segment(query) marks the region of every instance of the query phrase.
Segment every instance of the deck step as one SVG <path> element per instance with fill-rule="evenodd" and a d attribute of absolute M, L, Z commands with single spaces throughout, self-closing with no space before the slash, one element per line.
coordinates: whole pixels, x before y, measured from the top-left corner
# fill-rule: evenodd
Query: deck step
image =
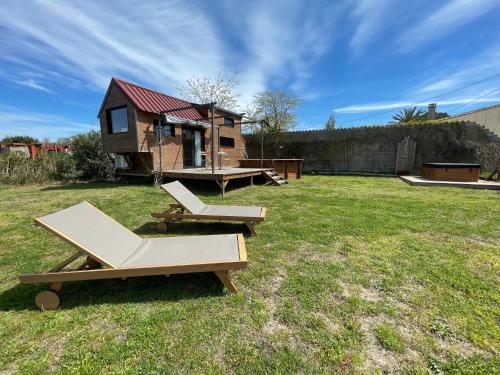
<path fill-rule="evenodd" d="M 263 171 L 262 173 L 266 178 L 266 179 L 274 185 L 278 186 L 289 183 L 288 182 L 288 181 L 279 175 L 274 169 L 270 169 L 270 170 Z"/>

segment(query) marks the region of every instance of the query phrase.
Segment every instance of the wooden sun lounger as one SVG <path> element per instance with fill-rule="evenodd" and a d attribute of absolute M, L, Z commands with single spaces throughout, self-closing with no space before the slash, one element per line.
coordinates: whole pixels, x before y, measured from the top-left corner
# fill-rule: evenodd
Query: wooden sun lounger
<path fill-rule="evenodd" d="M 71 281 L 92 280 L 202 272 L 213 272 L 230 292 L 238 292 L 230 277 L 229 271 L 246 268 L 247 258 L 244 239 L 242 234 L 153 238 L 143 239 L 121 225 L 87 202 L 82 203 L 34 220 L 36 224 L 41 226 L 78 249 L 76 253 L 45 273 L 25 274 L 20 276 L 20 281 L 25 284 L 42 283 L 50 283 L 50 290 L 40 292 L 35 299 L 36 305 L 43 310 L 51 310 L 59 307 L 60 299 L 58 295 L 64 282 Z M 69 270 L 65 268 L 84 255 L 84 261 L 75 269 Z"/>
<path fill-rule="evenodd" d="M 188 220 L 236 221 L 245 223 L 252 235 L 256 235 L 255 225 L 261 222 L 265 219 L 266 211 L 266 207 L 246 206 L 210 205 L 205 204 L 200 200 L 178 181 L 161 185 L 161 188 L 170 195 L 177 203 L 171 204 L 169 209 L 163 212 L 155 213 L 150 214 L 155 218 L 162 220 L 157 226 L 158 232 L 166 232 L 168 223 L 173 221 Z"/>

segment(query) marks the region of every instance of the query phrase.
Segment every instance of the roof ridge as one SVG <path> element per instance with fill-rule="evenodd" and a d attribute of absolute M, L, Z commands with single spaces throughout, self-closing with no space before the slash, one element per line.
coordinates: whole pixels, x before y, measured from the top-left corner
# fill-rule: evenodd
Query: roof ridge
<path fill-rule="evenodd" d="M 490 105 L 492 106 L 483 107 L 472 110 L 454 115 L 450 116 L 449 117 L 449 118 L 458 117 L 474 113 L 479 112 L 500 106 L 500 103 L 496 103 L 498 104 Z"/>
<path fill-rule="evenodd" d="M 170 95 L 163 93 L 159 91 L 142 86 L 116 77 L 112 77 L 112 80 L 136 87 L 140 89 L 146 90 L 154 93 L 181 101 L 187 104 L 195 105 L 199 105 L 200 104 L 190 102 L 186 100 Z"/>

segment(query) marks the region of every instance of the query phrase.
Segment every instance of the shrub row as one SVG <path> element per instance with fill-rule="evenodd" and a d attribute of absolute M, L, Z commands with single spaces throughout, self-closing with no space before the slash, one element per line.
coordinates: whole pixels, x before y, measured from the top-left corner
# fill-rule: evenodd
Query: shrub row
<path fill-rule="evenodd" d="M 114 177 L 114 167 L 112 159 L 108 154 L 104 153 L 100 135 L 97 131 L 92 131 L 88 133 L 77 135 L 72 138 L 72 154 L 62 153 L 47 155 L 42 154 L 39 158 L 34 160 L 23 155 L 17 152 L 13 152 L 0 155 L 0 183 L 9 184 L 28 184 L 45 183 L 49 181 L 92 180 L 108 180 Z"/>

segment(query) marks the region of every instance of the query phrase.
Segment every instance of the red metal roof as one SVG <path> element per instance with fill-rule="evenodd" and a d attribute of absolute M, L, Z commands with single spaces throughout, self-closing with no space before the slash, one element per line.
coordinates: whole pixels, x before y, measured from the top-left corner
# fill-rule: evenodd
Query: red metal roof
<path fill-rule="evenodd" d="M 164 111 L 193 106 L 193 103 L 188 102 L 159 92 L 139 86 L 138 85 L 115 78 L 112 78 L 110 86 L 114 83 L 138 110 L 151 113 L 158 113 Z M 167 115 L 178 117 L 183 119 L 200 121 L 203 116 L 200 113 L 195 107 L 168 112 Z M 209 121 L 201 121 L 205 122 Z"/>

